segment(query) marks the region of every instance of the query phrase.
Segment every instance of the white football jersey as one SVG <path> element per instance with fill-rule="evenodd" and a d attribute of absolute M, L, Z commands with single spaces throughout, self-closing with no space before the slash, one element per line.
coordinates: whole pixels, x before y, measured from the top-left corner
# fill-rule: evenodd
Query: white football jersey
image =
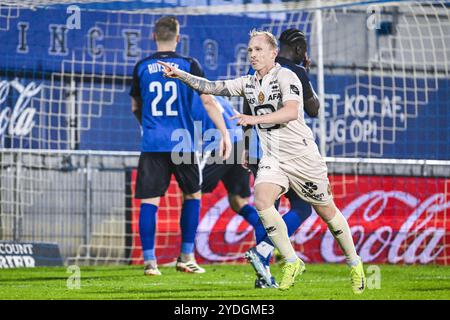
<path fill-rule="evenodd" d="M 248 75 L 232 80 L 225 81 L 227 88 L 232 95 L 243 96 L 247 99 L 253 115 L 261 115 L 274 112 L 282 108 L 285 101 L 294 100 L 299 102 L 298 117 L 297 119 L 284 124 L 261 124 L 257 125 L 257 131 L 259 135 L 264 156 L 272 156 L 282 161 L 287 160 L 307 154 L 318 149 L 313 137 L 312 131 L 306 124 L 304 120 L 302 84 L 294 72 L 288 69 L 280 66 L 278 62 L 260 82 L 255 75 Z"/>

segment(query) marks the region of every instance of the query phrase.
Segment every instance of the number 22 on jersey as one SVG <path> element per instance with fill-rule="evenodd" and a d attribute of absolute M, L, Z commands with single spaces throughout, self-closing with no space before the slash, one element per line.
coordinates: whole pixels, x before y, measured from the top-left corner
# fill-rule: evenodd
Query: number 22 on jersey
<path fill-rule="evenodd" d="M 167 97 L 165 104 L 165 116 L 178 116 L 178 111 L 172 109 L 172 104 L 176 101 L 177 97 L 177 84 L 173 81 L 168 81 L 163 84 L 157 81 L 152 81 L 149 86 L 149 90 L 151 93 L 156 92 L 156 95 L 151 104 L 151 110 L 152 116 L 164 116 L 164 112 L 157 109 L 158 105 L 163 97 Z"/>

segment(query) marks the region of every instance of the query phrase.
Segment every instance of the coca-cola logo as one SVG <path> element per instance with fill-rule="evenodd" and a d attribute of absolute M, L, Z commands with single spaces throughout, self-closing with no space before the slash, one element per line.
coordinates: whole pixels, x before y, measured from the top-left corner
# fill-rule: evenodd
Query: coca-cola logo
<path fill-rule="evenodd" d="M 230 252 L 214 252 L 210 245 L 210 238 L 211 232 L 221 216 L 229 207 L 228 197 L 224 196 L 213 205 L 212 205 L 201 220 L 197 229 L 196 246 L 201 256 L 212 261 L 226 261 L 235 260 L 241 258 L 242 254 L 241 252 L 234 253 Z M 237 232 L 238 226 L 243 222 L 244 218 L 236 214 L 228 223 L 224 232 L 224 241 L 231 244 L 239 242 L 251 232 L 253 232 L 253 228 L 250 226 L 243 232 Z"/>
<path fill-rule="evenodd" d="M 341 211 L 348 221 L 357 213 L 361 215 L 358 223 L 351 226 L 352 235 L 360 240 L 355 244 L 363 261 L 368 262 L 375 261 L 383 251 L 387 250 L 387 262 L 392 263 L 414 263 L 418 262 L 425 264 L 435 260 L 445 248 L 439 245 L 446 232 L 444 228 L 430 225 L 429 221 L 436 220 L 437 216 L 443 214 L 450 206 L 450 201 L 446 203 L 445 194 L 436 194 L 429 197 L 422 202 L 413 195 L 402 191 L 374 191 L 356 198 Z M 398 211 L 407 210 L 412 213 L 403 217 L 399 215 L 397 219 L 404 219 L 399 228 L 394 225 L 402 220 L 392 221 L 392 225 L 386 225 L 387 219 L 383 219 L 383 224 L 367 233 L 365 229 L 372 225 L 377 225 L 376 220 L 380 219 L 391 200 L 397 200 L 396 205 Z M 343 262 L 345 258 L 334 250 L 334 239 L 328 230 L 321 241 L 321 253 L 326 262 Z M 399 203 L 403 204 L 407 208 L 400 208 Z M 395 215 L 390 218 L 395 220 Z"/>
<path fill-rule="evenodd" d="M 35 125 L 34 118 L 37 109 L 29 107 L 32 98 L 40 92 L 42 86 L 38 85 L 34 82 L 30 82 L 25 86 L 20 83 L 17 79 L 11 81 L 3 80 L 0 81 L 0 137 L 3 137 L 5 133 L 11 136 L 25 136 L 29 134 Z M 12 105 L 5 105 L 9 102 L 8 98 L 15 92 L 13 90 L 17 91 L 17 99 L 10 104 Z"/>
<path fill-rule="evenodd" d="M 364 262 L 414 263 L 418 262 L 424 264 L 434 261 L 446 249 L 441 245 L 447 231 L 445 225 L 437 222 L 445 220 L 445 213 L 450 207 L 450 202 L 443 193 L 435 193 L 422 200 L 405 191 L 391 191 L 375 190 L 363 194 L 342 206 L 341 211 L 349 222 L 357 250 Z M 291 238 L 296 248 L 301 248 L 300 256 L 307 261 L 318 261 L 317 255 L 313 256 L 313 252 L 320 253 L 320 260 L 324 262 L 344 262 L 345 258 L 326 226 L 314 212 L 301 226 Z M 210 207 L 203 217 L 200 223 L 196 240 L 197 252 L 204 258 L 211 261 L 227 261 L 242 258 L 243 252 L 229 252 L 215 251 L 210 240 L 211 234 L 222 215 L 228 208 L 228 202 L 227 197 L 223 197 Z M 254 230 L 249 226 L 243 231 L 237 232 L 244 218 L 235 214 L 227 223 L 225 227 L 223 241 L 227 244 L 237 243 L 246 237 Z"/>

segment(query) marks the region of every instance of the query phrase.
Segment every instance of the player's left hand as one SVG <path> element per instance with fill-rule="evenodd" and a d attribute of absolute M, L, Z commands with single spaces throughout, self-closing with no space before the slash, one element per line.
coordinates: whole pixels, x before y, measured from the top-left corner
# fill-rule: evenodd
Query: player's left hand
<path fill-rule="evenodd" d="M 230 120 L 238 119 L 237 125 L 244 126 L 254 125 L 258 124 L 258 120 L 256 116 L 242 114 L 240 113 L 236 113 L 234 116 L 230 117 Z"/>
<path fill-rule="evenodd" d="M 220 156 L 225 160 L 229 158 L 231 154 L 232 144 L 228 133 L 224 135 L 223 134 L 220 142 L 219 151 Z"/>

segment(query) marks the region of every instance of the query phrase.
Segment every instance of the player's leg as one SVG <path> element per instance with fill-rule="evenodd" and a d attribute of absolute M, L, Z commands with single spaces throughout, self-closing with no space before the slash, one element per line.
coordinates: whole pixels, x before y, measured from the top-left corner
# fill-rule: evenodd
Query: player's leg
<path fill-rule="evenodd" d="M 343 251 L 347 262 L 351 269 L 352 279 L 352 288 L 355 293 L 359 293 L 364 290 L 365 282 L 361 259 L 358 257 L 347 220 L 337 208 L 334 203 L 329 182 L 327 175 L 327 167 L 325 161 L 317 151 L 307 155 L 291 160 L 283 165 L 283 169 L 289 176 L 291 186 L 296 192 L 301 197 L 312 205 L 317 213 L 328 226 L 331 233 Z"/>
<path fill-rule="evenodd" d="M 275 208 L 273 204 L 283 191 L 283 187 L 274 183 L 268 181 L 260 180 L 260 182 L 255 185 L 255 205 L 258 211 L 258 213 L 269 237 L 284 258 L 286 262 L 283 268 L 283 273 L 279 288 L 282 290 L 287 290 L 293 285 L 297 275 L 302 273 L 305 269 L 304 263 L 297 256 L 287 233 L 287 227 L 281 216 Z"/>
<path fill-rule="evenodd" d="M 290 205 L 290 210 L 282 216 L 283 219 L 286 224 L 288 232 L 288 236 L 291 237 L 304 221 L 306 221 L 312 213 L 312 209 L 311 205 L 299 197 L 293 190 L 289 190 L 285 196 L 289 199 Z M 269 237 L 265 233 L 265 237 L 261 241 L 257 242 L 255 249 L 264 259 L 265 263 L 269 265 L 272 252 L 273 252 L 274 246 L 272 242 Z"/>
<path fill-rule="evenodd" d="M 231 209 L 235 212 L 243 217 L 254 228 L 256 240 L 258 244 L 266 235 L 266 232 L 257 212 L 256 208 L 249 204 L 249 199 L 251 194 L 250 185 L 250 173 L 239 164 L 230 164 L 226 166 L 226 170 L 221 179 L 228 192 L 228 197 Z M 260 255 L 259 256 L 253 247 L 244 254 L 244 256 L 254 269 L 257 275 L 257 279 L 255 281 L 255 288 L 274 288 L 279 287 L 270 272 L 270 266 Z"/>
<path fill-rule="evenodd" d="M 142 198 L 140 207 L 139 226 L 139 230 L 142 247 L 143 256 L 144 262 L 144 275 L 161 275 L 161 273 L 157 267 L 157 261 L 155 253 L 156 222 L 157 218 L 156 214 L 159 206 L 160 197 L 143 199 Z"/>
<path fill-rule="evenodd" d="M 366 284 L 362 261 L 360 257 L 357 254 L 348 222 L 332 200 L 331 202 L 324 206 L 322 205 L 314 205 L 314 208 L 317 213 L 327 225 L 330 231 L 342 250 L 346 258 L 346 261 L 351 271 L 351 275 L 352 289 L 354 293 L 359 294 L 364 291 Z"/>
<path fill-rule="evenodd" d="M 164 195 L 168 187 L 170 180 L 169 166 L 164 155 L 157 153 L 141 153 L 138 166 L 136 184 L 135 199 L 141 199 L 139 222 L 139 230 L 142 247 L 144 262 L 144 275 L 162 275 L 157 267 L 157 260 L 155 252 L 156 225 L 160 196 Z M 158 171 L 159 175 L 151 174 Z"/>
<path fill-rule="evenodd" d="M 173 166 L 172 168 L 180 188 L 183 192 L 183 203 L 180 218 L 180 225 L 182 241 L 181 246 L 180 255 L 177 260 L 176 267 L 177 270 L 191 273 L 203 273 L 206 271 L 198 265 L 195 260 L 195 237 L 199 223 L 201 196 L 200 186 L 201 182 L 201 174 L 197 159 L 193 153 L 188 162 Z"/>
<path fill-rule="evenodd" d="M 256 241 L 259 242 L 267 235 L 255 207 L 249 204 L 249 199 L 251 195 L 250 184 L 250 172 L 238 163 L 234 164 L 226 164 L 221 179 L 228 193 L 229 204 L 232 210 L 241 216 L 254 228 Z"/>

